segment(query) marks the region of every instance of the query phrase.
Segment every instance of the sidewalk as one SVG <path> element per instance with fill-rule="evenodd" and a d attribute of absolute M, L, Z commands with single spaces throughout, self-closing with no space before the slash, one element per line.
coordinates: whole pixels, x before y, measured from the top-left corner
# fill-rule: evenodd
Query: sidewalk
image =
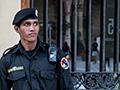
<path fill-rule="evenodd" d="M 86 61 L 82 61 L 81 57 L 79 56 L 76 61 L 76 71 L 85 72 L 86 65 Z M 93 72 L 99 72 L 100 68 L 99 70 L 100 66 L 100 59 L 98 57 L 97 61 L 98 62 L 94 64 L 93 60 L 90 65 L 90 71 Z M 113 72 L 113 65 L 114 67 L 113 62 L 113 58 L 110 58 L 110 66 L 108 68 L 108 63 L 106 63 L 106 72 Z M 70 65 L 71 67 L 71 60 L 69 60 Z M 120 67 L 120 62 L 119 64 L 119 69 Z"/>

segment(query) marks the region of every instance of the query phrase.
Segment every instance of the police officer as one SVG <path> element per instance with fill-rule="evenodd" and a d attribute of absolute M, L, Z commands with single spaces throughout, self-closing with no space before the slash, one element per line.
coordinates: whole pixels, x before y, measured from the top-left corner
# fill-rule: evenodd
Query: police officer
<path fill-rule="evenodd" d="M 13 88 L 13 90 L 73 90 L 73 86 L 70 72 L 69 68 L 69 64 L 66 58 L 65 58 L 62 50 L 56 47 L 51 47 L 47 44 L 41 41 L 40 40 L 38 37 L 39 28 L 38 15 L 38 11 L 35 9 L 31 8 L 28 8 L 18 11 L 14 18 L 13 23 L 15 31 L 19 34 L 20 38 L 20 40 L 18 44 L 6 50 L 0 60 L 0 90 L 11 90 L 9 89 Z"/>

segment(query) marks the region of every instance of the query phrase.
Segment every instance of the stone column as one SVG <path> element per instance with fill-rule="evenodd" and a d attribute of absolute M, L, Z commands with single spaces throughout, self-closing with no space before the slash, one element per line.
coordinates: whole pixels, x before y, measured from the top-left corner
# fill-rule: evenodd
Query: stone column
<path fill-rule="evenodd" d="M 65 28 L 64 26 L 65 34 L 65 40 L 68 44 L 70 48 L 71 51 L 71 30 L 70 26 L 71 24 L 70 20 L 71 8 L 72 0 L 63 0 L 64 6 L 64 10 L 65 16 L 64 20 Z"/>

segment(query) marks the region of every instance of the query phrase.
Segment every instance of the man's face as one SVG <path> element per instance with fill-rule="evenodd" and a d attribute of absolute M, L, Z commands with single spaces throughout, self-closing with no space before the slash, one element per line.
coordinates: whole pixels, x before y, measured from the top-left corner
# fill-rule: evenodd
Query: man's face
<path fill-rule="evenodd" d="M 18 33 L 19 33 L 21 40 L 22 41 L 33 42 L 37 40 L 37 38 L 39 30 L 39 26 L 38 19 L 29 19 L 27 20 L 23 20 L 20 25 L 21 26 L 17 28 L 19 29 L 15 31 Z"/>

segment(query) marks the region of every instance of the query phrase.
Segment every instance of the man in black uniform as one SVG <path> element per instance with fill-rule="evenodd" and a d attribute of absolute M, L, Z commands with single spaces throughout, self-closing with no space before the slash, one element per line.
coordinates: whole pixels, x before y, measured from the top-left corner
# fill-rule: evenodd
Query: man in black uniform
<path fill-rule="evenodd" d="M 13 23 L 15 31 L 19 34 L 20 38 L 20 40 L 18 44 L 8 49 L 4 52 L 2 57 L 0 60 L 0 90 L 11 90 L 9 89 L 13 88 L 13 90 L 73 90 L 73 86 L 70 72 L 69 68 L 69 64 L 67 60 L 64 56 L 65 56 L 62 50 L 56 47 L 51 47 L 47 44 L 43 42 L 40 41 L 38 37 L 39 28 L 38 15 L 38 11 L 35 9 L 31 8 L 27 8 L 27 9 L 20 10 L 15 16 Z"/>

